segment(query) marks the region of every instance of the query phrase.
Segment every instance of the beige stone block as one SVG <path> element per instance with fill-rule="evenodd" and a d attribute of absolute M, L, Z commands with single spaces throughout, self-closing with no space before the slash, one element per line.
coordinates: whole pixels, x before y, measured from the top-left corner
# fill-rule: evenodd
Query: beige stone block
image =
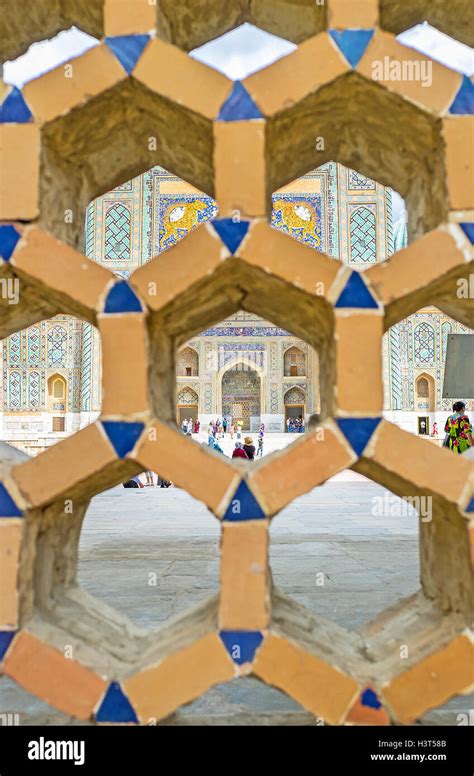
<path fill-rule="evenodd" d="M 210 225 L 203 225 L 189 233 L 181 242 L 159 255 L 136 271 L 131 278 L 131 285 L 136 288 L 140 295 L 151 309 L 155 311 L 159 310 L 176 298 L 194 284 L 212 274 L 222 263 L 229 253 L 213 229 Z"/>
<path fill-rule="evenodd" d="M 107 269 L 66 245 L 49 234 L 37 228 L 30 228 L 24 232 L 23 238 L 19 244 L 10 263 L 28 276 L 43 283 L 49 288 L 63 294 L 91 310 L 96 310 L 104 296 L 108 285 L 113 281 L 114 277 Z"/>
<path fill-rule="evenodd" d="M 364 455 L 400 478 L 427 492 L 433 492 L 441 495 L 454 503 L 460 503 L 465 496 L 466 485 L 472 472 L 472 463 L 461 456 L 457 456 L 442 448 L 437 446 L 382 419 L 378 427 L 377 433 Z"/>
<path fill-rule="evenodd" d="M 339 414 L 355 413 L 360 416 L 378 414 L 383 410 L 382 353 L 383 318 L 378 312 L 362 314 L 336 310 L 336 369 L 337 373 L 336 400 Z"/>
<path fill-rule="evenodd" d="M 329 29 L 363 29 L 372 28 L 376 26 L 378 22 L 378 0 L 329 0 Z"/>
<path fill-rule="evenodd" d="M 245 79 L 243 84 L 265 116 L 271 116 L 283 110 L 291 107 L 350 69 L 350 67 L 327 33 L 323 32 L 301 43 L 297 50 Z"/>
<path fill-rule="evenodd" d="M 289 283 L 311 294 L 322 297 L 326 296 L 340 269 L 340 262 L 317 252 L 312 248 L 299 242 L 269 226 L 267 222 L 260 221 L 252 224 L 246 239 L 239 251 L 239 257 L 248 264 L 272 274 Z"/>
<path fill-rule="evenodd" d="M 23 91 L 26 100 L 35 118 L 40 122 L 48 122 L 67 113 L 73 108 L 78 106 L 110 88 L 128 76 L 122 66 L 106 45 L 103 44 L 86 52 L 81 56 L 50 71 L 25 85 Z"/>
<path fill-rule="evenodd" d="M 31 220 L 37 217 L 39 213 L 39 179 L 40 157 L 40 131 L 38 126 L 34 124 L 11 125 L 5 124 L 0 126 L 0 220 Z"/>
<path fill-rule="evenodd" d="M 149 469 L 172 481 L 179 487 L 185 488 L 186 492 L 203 502 L 215 513 L 220 512 L 219 508 L 230 492 L 234 492 L 240 477 L 229 461 L 219 454 L 204 450 L 200 444 L 190 440 L 173 428 L 163 423 L 157 421 L 140 442 L 134 457 L 144 468 Z"/>
<path fill-rule="evenodd" d="M 394 35 L 377 29 L 356 69 L 360 74 L 411 101 L 426 110 L 438 115 L 443 114 L 450 106 L 460 87 L 462 79 L 461 75 L 397 41 Z"/>
<path fill-rule="evenodd" d="M 297 645 L 276 634 L 270 634 L 259 649 L 253 667 L 254 673 L 266 682 L 282 690 L 305 708 L 328 723 L 334 725 L 340 724 L 360 689 L 354 680 L 336 667 L 324 661 Z"/>
<path fill-rule="evenodd" d="M 223 522 L 221 546 L 221 588 L 219 614 L 219 629 L 224 630 L 259 630 L 267 627 L 269 620 L 268 571 L 268 549 L 269 541 L 267 520 L 232 523 Z"/>
<path fill-rule="evenodd" d="M 318 431 L 305 433 L 304 438 L 293 443 L 283 451 L 274 455 L 270 460 L 264 461 L 250 472 L 249 479 L 252 489 L 268 515 L 273 515 L 295 499 L 322 483 L 335 474 L 351 465 L 356 459 L 356 455 L 350 449 L 329 426 L 323 426 Z"/>
<path fill-rule="evenodd" d="M 105 691 L 106 682 L 89 669 L 74 660 L 66 658 L 61 652 L 47 645 L 30 633 L 23 631 L 16 638 L 5 659 L 3 666 L 4 673 L 29 692 L 64 713 L 85 721 L 91 717 L 94 708 Z"/>
<path fill-rule="evenodd" d="M 104 32 L 105 36 L 119 36 L 148 33 L 156 27 L 157 13 L 157 4 L 149 2 L 151 0 L 105 0 L 104 7 Z"/>
<path fill-rule="evenodd" d="M 102 416 L 121 415 L 125 416 L 148 411 L 148 339 L 145 315 L 140 313 L 131 313 L 122 315 L 100 315 L 98 320 L 102 346 L 102 379 L 103 393 Z"/>
<path fill-rule="evenodd" d="M 447 647 L 432 654 L 396 677 L 383 690 L 383 697 L 387 700 L 397 719 L 403 724 L 411 724 L 428 710 L 440 706 L 454 696 L 467 691 L 474 683 L 474 648 L 472 642 L 466 634 L 456 637 Z"/>
<path fill-rule="evenodd" d="M 388 261 L 375 265 L 368 270 L 367 277 L 382 302 L 387 304 L 424 288 L 430 283 L 457 266 L 462 265 L 465 260 L 463 251 L 452 234 L 444 229 L 437 229 L 414 242 L 408 247 L 400 251 Z"/>
<path fill-rule="evenodd" d="M 214 139 L 215 193 L 220 217 L 230 217 L 237 213 L 242 217 L 265 216 L 267 205 L 265 183 L 266 176 L 265 167 L 265 122 L 260 120 L 230 122 L 218 121 L 214 123 Z"/>
<path fill-rule="evenodd" d="M 146 48 L 135 69 L 133 75 L 150 89 L 174 102 L 211 120 L 217 118 L 221 107 L 232 90 L 232 82 L 219 72 L 193 59 L 189 55 L 172 45 L 159 40 L 153 40 Z"/>
<path fill-rule="evenodd" d="M 12 476 L 17 486 L 33 506 L 40 506 L 67 492 L 79 483 L 86 481 L 95 474 L 117 460 L 117 456 L 110 442 L 99 424 L 93 424 L 49 448 L 40 455 L 12 468 Z"/>
<path fill-rule="evenodd" d="M 18 606 L 17 579 L 22 533 L 22 519 L 0 519 L 0 630 L 14 629 L 18 623 Z"/>
<path fill-rule="evenodd" d="M 231 680 L 235 674 L 232 661 L 219 637 L 214 633 L 210 633 L 189 646 L 166 658 L 156 666 L 145 670 L 131 677 L 123 683 L 123 687 L 141 722 L 146 724 L 151 720 L 160 720 L 172 713 L 182 705 L 202 696 L 211 686 Z"/>
<path fill-rule="evenodd" d="M 456 116 L 443 119 L 443 133 L 446 144 L 446 162 L 449 203 L 452 210 L 468 210 L 474 208 L 474 116 Z"/>

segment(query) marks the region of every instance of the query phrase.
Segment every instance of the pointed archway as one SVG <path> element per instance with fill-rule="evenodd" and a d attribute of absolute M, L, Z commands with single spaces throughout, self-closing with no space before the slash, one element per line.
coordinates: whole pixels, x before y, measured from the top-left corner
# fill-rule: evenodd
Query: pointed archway
<path fill-rule="evenodd" d="M 222 412 L 223 417 L 231 418 L 235 423 L 239 423 L 244 431 L 256 430 L 260 422 L 262 407 L 261 399 L 262 389 L 262 384 L 259 372 L 250 365 L 243 362 L 239 362 L 228 368 L 223 373 L 221 382 Z"/>

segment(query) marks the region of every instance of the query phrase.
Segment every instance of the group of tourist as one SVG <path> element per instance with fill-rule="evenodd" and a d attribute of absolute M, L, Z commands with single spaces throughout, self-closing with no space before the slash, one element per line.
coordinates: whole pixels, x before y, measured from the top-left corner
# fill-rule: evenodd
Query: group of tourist
<path fill-rule="evenodd" d="M 301 416 L 294 418 L 287 418 L 286 423 L 288 433 L 303 433 L 305 430 L 304 420 Z"/>
<path fill-rule="evenodd" d="M 194 420 L 191 418 L 188 419 L 184 418 L 181 424 L 181 430 L 183 434 L 187 435 L 198 434 L 200 431 L 200 422 L 198 418 Z"/>
<path fill-rule="evenodd" d="M 263 447 L 264 443 L 265 427 L 264 423 L 260 424 L 256 449 L 252 437 L 247 436 L 241 442 L 242 432 L 242 428 L 240 424 L 236 424 L 231 420 L 226 420 L 222 421 L 218 420 L 216 422 L 210 421 L 208 429 L 208 446 L 217 452 L 225 454 L 223 449 L 219 443 L 219 439 L 224 438 L 228 429 L 232 440 L 236 434 L 237 440 L 232 455 L 233 459 L 238 458 L 248 460 L 253 460 L 257 457 L 263 457 Z"/>

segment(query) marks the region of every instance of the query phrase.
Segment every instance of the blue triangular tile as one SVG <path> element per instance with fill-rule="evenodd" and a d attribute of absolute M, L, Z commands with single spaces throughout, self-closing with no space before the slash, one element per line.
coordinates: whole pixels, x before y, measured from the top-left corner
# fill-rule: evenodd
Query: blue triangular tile
<path fill-rule="evenodd" d="M 217 120 L 227 122 L 243 120 L 259 119 L 263 118 L 263 115 L 241 82 L 237 81 L 234 85 L 231 93 L 222 106 L 219 113 Z"/>
<path fill-rule="evenodd" d="M 0 631 L 0 660 L 2 660 L 6 653 L 17 631 Z"/>
<path fill-rule="evenodd" d="M 357 66 L 373 36 L 374 30 L 361 30 L 329 30 L 330 35 L 349 63 L 353 68 Z"/>
<path fill-rule="evenodd" d="M 121 313 L 142 312 L 142 307 L 140 301 L 126 280 L 122 280 L 117 282 L 110 290 L 106 299 L 104 313 Z"/>
<path fill-rule="evenodd" d="M 474 512 L 474 496 L 470 501 L 465 510 L 465 512 L 469 513 Z"/>
<path fill-rule="evenodd" d="M 241 481 L 222 520 L 235 522 L 259 519 L 265 518 L 265 514 L 258 502 L 245 481 Z"/>
<path fill-rule="evenodd" d="M 353 448 L 356 453 L 361 456 L 370 439 L 380 422 L 382 418 L 346 418 L 342 419 L 337 419 L 337 423 L 342 432 Z"/>
<path fill-rule="evenodd" d="M 459 225 L 466 235 L 472 244 L 474 244 L 474 223 L 459 223 Z"/>
<path fill-rule="evenodd" d="M 21 238 L 19 232 L 11 225 L 0 225 L 0 256 L 5 261 L 9 261 L 18 241 Z"/>
<path fill-rule="evenodd" d="M 249 221 L 242 220 L 235 222 L 230 218 L 212 220 L 212 225 L 222 241 L 226 246 L 232 255 L 236 253 L 240 245 L 247 233 L 250 225 Z"/>
<path fill-rule="evenodd" d="M 468 77 L 464 76 L 459 90 L 449 110 L 449 114 L 466 115 L 470 115 L 474 114 L 474 85 Z"/>
<path fill-rule="evenodd" d="M 2 482 L 0 485 L 0 518 L 10 518 L 22 517 L 23 515 L 22 511 L 18 507 L 6 489 Z"/>
<path fill-rule="evenodd" d="M 368 688 L 360 695 L 360 701 L 363 706 L 365 706 L 376 709 L 381 709 L 382 705 L 376 693 L 372 689 Z"/>
<path fill-rule="evenodd" d="M 234 662 L 239 665 L 252 662 L 254 658 L 256 651 L 262 642 L 263 638 L 263 634 L 258 631 L 221 631 L 219 635 L 226 649 Z"/>
<path fill-rule="evenodd" d="M 133 70 L 150 38 L 150 35 L 127 35 L 123 36 L 106 37 L 105 42 L 129 75 Z"/>
<path fill-rule="evenodd" d="M 0 108 L 0 123 L 27 123 L 32 119 L 32 115 L 27 105 L 21 92 L 18 88 L 14 87 L 10 93 L 8 94 Z"/>
<path fill-rule="evenodd" d="M 117 421 L 102 421 L 102 425 L 106 433 L 118 456 L 121 458 L 125 457 L 134 447 L 144 428 L 144 423 Z"/>
<path fill-rule="evenodd" d="M 108 688 L 105 696 L 95 716 L 98 722 L 117 723 L 138 723 L 138 719 L 133 708 L 118 682 L 112 682 Z"/>
<path fill-rule="evenodd" d="M 339 297 L 335 305 L 336 308 L 350 308 L 377 309 L 378 305 L 361 276 L 359 272 L 353 271 Z"/>

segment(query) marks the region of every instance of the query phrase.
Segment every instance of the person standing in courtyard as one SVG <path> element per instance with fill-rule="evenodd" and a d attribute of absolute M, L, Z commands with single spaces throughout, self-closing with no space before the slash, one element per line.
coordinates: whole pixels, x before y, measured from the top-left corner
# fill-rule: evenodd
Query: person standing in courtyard
<path fill-rule="evenodd" d="M 236 442 L 235 447 L 232 454 L 232 458 L 238 458 L 248 460 L 248 458 L 247 454 L 243 448 L 242 443 L 240 442 Z"/>
<path fill-rule="evenodd" d="M 259 436 L 261 435 L 259 433 L 258 440 L 258 446 L 257 450 L 256 457 L 263 457 L 263 436 Z"/>
<path fill-rule="evenodd" d="M 227 429 L 227 420 L 225 416 L 222 423 L 223 433 L 224 437 L 225 437 Z"/>
<path fill-rule="evenodd" d="M 224 455 L 224 451 L 219 444 L 216 438 L 213 438 L 213 442 L 211 446 L 212 449 Z"/>
<path fill-rule="evenodd" d="M 235 430 L 233 421 L 231 419 L 229 429 L 230 433 L 230 437 L 232 441 L 233 439 Z"/>
<path fill-rule="evenodd" d="M 243 449 L 246 453 L 249 460 L 254 460 L 255 456 L 256 449 L 253 443 L 253 441 L 251 437 L 247 436 L 244 440 Z"/>
<path fill-rule="evenodd" d="M 465 403 L 461 401 L 453 403 L 453 413 L 446 419 L 445 430 L 446 435 L 444 445 L 457 454 L 461 454 L 473 446 L 472 430 L 472 426 L 465 412 Z"/>
<path fill-rule="evenodd" d="M 154 483 L 153 472 L 149 470 L 147 470 L 146 473 L 146 485 L 149 486 L 154 486 Z"/>

